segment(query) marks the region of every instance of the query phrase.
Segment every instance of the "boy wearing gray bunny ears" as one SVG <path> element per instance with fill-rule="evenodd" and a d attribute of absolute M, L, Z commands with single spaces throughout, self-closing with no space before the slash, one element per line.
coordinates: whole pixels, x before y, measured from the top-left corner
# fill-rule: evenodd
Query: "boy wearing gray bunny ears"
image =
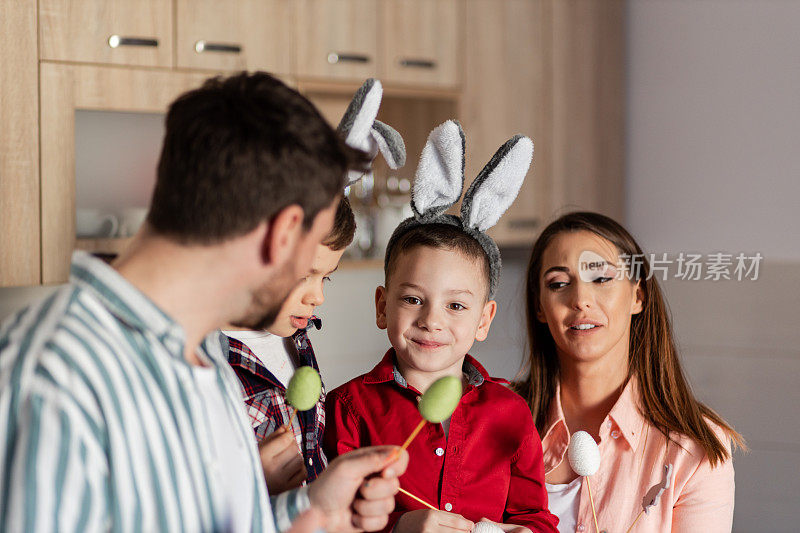
<path fill-rule="evenodd" d="M 388 243 L 385 260 L 385 285 L 376 290 L 376 322 L 380 329 L 386 329 L 392 347 L 373 370 L 330 392 L 326 401 L 325 451 L 330 458 L 367 445 L 402 443 L 421 419 L 417 406 L 421 393 L 442 376 L 458 376 L 462 381 L 464 394 L 450 419 L 440 424 L 428 424 L 409 447 L 410 467 L 401 480 L 401 487 L 416 497 L 398 493 L 395 508 L 384 531 L 409 532 L 469 531 L 482 519 L 504 524 L 506 532 L 556 531 L 558 519 L 547 510 L 541 443 L 526 402 L 507 388 L 505 380 L 492 378 L 468 352 L 475 340 L 486 340 L 497 306 L 493 298 L 499 277 L 500 257 L 496 244 L 486 233 L 513 201 L 532 160 L 533 144 L 527 137 L 516 136 L 503 145 L 470 186 L 462 202 L 461 217 L 444 213 L 460 199 L 464 183 L 464 135 L 458 122 L 448 121 L 432 131 L 421 157 L 412 194 L 413 217 L 400 224 Z"/>

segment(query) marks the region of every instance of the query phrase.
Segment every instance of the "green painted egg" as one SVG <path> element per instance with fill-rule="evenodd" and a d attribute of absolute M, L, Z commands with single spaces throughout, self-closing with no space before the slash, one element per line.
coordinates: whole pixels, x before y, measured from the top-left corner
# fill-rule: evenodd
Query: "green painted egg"
<path fill-rule="evenodd" d="M 302 366 L 296 370 L 290 381 L 286 391 L 286 398 L 287 402 L 299 411 L 307 411 L 315 406 L 320 397 L 322 384 L 319 374 L 313 367 L 307 366 Z"/>
<path fill-rule="evenodd" d="M 461 379 L 454 376 L 446 376 L 435 381 L 423 395 L 419 405 L 419 410 L 424 419 L 432 423 L 440 423 L 451 416 L 460 401 L 462 394 L 462 386 Z"/>

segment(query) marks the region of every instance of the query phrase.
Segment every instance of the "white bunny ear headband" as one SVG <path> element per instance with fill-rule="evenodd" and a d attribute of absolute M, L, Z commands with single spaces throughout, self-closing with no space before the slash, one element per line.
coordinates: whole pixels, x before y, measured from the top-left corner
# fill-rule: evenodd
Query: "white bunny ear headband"
<path fill-rule="evenodd" d="M 402 138 L 398 132 L 388 125 L 376 120 L 382 97 L 382 86 L 379 80 L 370 78 L 358 89 L 339 124 L 337 129 L 350 147 L 359 149 L 369 154 L 370 158 L 374 160 L 379 150 L 391 169 L 397 169 L 403 166 L 406 160 L 405 146 Z M 370 172 L 349 171 L 347 187 L 352 185 L 366 175 Z"/>
<path fill-rule="evenodd" d="M 398 226 L 391 237 L 386 249 L 385 266 L 389 261 L 391 250 L 399 237 L 411 229 L 424 224 L 445 224 L 457 227 L 477 240 L 485 252 L 490 264 L 490 278 L 489 297 L 493 298 L 498 284 L 501 265 L 500 254 L 497 245 L 485 232 L 495 224 L 514 201 L 532 161 L 533 153 L 533 142 L 528 137 L 516 135 L 503 144 L 474 180 L 464 195 L 459 216 L 444 214 L 451 207 L 459 201 L 464 185 L 465 140 L 462 128 L 457 121 L 450 120 L 435 128 L 430 134 L 421 155 L 412 192 L 411 206 L 415 216 L 407 219 Z"/>

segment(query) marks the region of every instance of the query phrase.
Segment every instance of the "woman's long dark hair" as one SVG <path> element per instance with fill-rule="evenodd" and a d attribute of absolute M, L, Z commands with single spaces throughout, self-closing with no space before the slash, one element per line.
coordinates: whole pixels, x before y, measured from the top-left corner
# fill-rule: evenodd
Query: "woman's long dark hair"
<path fill-rule="evenodd" d="M 554 237 L 565 232 L 587 231 L 602 237 L 615 245 L 619 254 L 637 258 L 637 267 L 632 272 L 634 281 L 639 280 L 643 295 L 643 310 L 632 317 L 629 351 L 628 375 L 637 377 L 641 405 L 637 406 L 645 418 L 668 438 L 670 432 L 682 434 L 696 441 L 704 450 L 712 466 L 729 458 L 728 447 L 715 434 L 709 421 L 721 427 L 736 446 L 745 447 L 742 437 L 714 411 L 697 400 L 690 389 L 681 367 L 673 337 L 671 321 L 667 306 L 655 276 L 649 276 L 650 266 L 640 247 L 629 233 L 611 218 L 593 212 L 574 212 L 561 217 L 546 227 L 534 244 L 527 271 L 526 309 L 529 348 L 527 364 L 523 379 L 515 384 L 516 390 L 528 401 L 538 431 L 543 434 L 551 403 L 555 397 L 560 368 L 554 341 L 547 324 L 537 320 L 540 297 L 540 280 L 543 254 Z"/>

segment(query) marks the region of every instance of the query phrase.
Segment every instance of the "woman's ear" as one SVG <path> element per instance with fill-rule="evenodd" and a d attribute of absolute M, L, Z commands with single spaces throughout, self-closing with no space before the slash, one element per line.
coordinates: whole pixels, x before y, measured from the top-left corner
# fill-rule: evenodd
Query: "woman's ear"
<path fill-rule="evenodd" d="M 643 309 L 644 303 L 644 291 L 641 285 L 641 280 L 639 280 L 634 287 L 633 301 L 632 302 L 631 313 L 632 315 L 640 313 Z"/>
<path fill-rule="evenodd" d="M 547 320 L 545 315 L 542 310 L 541 306 L 542 305 L 537 303 L 536 319 L 540 322 L 546 324 L 547 324 Z"/>
<path fill-rule="evenodd" d="M 483 341 L 487 338 L 492 321 L 496 315 L 497 307 L 496 301 L 490 300 L 485 304 L 481 315 L 481 319 L 475 335 L 475 340 L 479 341 Z"/>
<path fill-rule="evenodd" d="M 386 306 L 386 288 L 382 286 L 377 286 L 375 294 L 376 322 L 377 327 L 380 329 L 387 329 Z"/>

